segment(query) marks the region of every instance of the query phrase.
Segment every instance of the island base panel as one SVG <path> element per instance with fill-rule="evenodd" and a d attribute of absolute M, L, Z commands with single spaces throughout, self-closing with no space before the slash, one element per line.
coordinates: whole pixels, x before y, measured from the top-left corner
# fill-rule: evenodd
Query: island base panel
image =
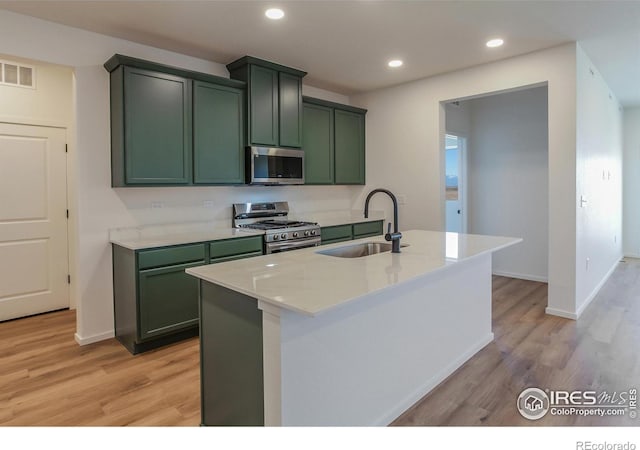
<path fill-rule="evenodd" d="M 262 327 L 262 311 L 258 309 L 256 300 L 220 286 L 201 281 L 200 294 L 201 394 L 201 415 L 202 425 L 213 426 L 264 426 L 263 350 Z"/>

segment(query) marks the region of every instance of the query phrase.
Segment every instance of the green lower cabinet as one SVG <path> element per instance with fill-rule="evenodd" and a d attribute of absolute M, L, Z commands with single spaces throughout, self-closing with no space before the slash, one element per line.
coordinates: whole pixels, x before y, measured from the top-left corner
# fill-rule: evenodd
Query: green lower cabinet
<path fill-rule="evenodd" d="M 340 226 L 322 227 L 321 230 L 321 243 L 324 244 L 344 241 L 353 239 L 352 229 L 351 225 L 338 225 Z"/>
<path fill-rule="evenodd" d="M 378 221 L 372 221 L 353 224 L 341 225 L 326 227 L 321 227 L 321 244 L 323 245 L 376 236 L 383 234 L 383 220 Z"/>
<path fill-rule="evenodd" d="M 133 354 L 143 352 L 173 342 L 198 335 L 199 313 L 199 288 L 198 279 L 185 273 L 186 268 L 262 255 L 262 236 L 250 236 L 223 240 L 133 251 L 114 244 L 113 249 L 114 325 L 116 338 Z"/>
<path fill-rule="evenodd" d="M 185 269 L 205 264 L 204 260 L 192 263 L 139 271 L 139 278 L 140 336 L 142 340 L 196 326 L 198 322 L 198 284 L 197 279 L 185 273 Z"/>
<path fill-rule="evenodd" d="M 372 222 L 365 222 L 353 224 L 353 239 L 359 239 L 367 237 L 378 236 L 383 234 L 383 221 L 374 221 Z"/>

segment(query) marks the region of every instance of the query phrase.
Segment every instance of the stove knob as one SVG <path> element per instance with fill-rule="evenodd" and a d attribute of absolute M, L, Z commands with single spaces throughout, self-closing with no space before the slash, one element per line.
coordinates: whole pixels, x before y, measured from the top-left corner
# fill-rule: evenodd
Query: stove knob
<path fill-rule="evenodd" d="M 273 235 L 273 240 L 278 240 L 279 238 L 280 237 L 276 234 L 277 235 Z"/>
<path fill-rule="evenodd" d="M 316 235 L 316 230 L 311 230 L 311 235 Z"/>
<path fill-rule="evenodd" d="M 287 237 L 288 236 L 284 233 L 283 233 L 279 236 L 283 239 L 286 239 Z"/>
<path fill-rule="evenodd" d="M 304 236 L 309 236 L 309 231 L 304 231 Z"/>
<path fill-rule="evenodd" d="M 298 236 L 298 232 L 294 232 L 293 234 L 293 238 L 297 238 Z"/>

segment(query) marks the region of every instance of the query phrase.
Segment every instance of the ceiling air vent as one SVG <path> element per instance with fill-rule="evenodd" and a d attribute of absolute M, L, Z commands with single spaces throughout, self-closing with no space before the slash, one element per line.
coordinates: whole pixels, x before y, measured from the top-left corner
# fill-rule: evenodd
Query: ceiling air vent
<path fill-rule="evenodd" d="M 13 62 L 0 60 L 0 85 L 14 86 L 18 87 L 35 88 L 35 68 L 32 66 L 28 66 Z"/>

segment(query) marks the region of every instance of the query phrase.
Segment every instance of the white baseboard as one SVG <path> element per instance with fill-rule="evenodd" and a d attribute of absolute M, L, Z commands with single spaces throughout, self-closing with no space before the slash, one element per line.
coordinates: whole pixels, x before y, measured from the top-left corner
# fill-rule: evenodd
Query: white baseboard
<path fill-rule="evenodd" d="M 624 258 L 629 258 L 640 259 L 640 254 L 636 254 L 630 253 L 632 254 L 626 254 L 625 253 Z"/>
<path fill-rule="evenodd" d="M 82 337 L 77 333 L 74 334 L 75 341 L 81 346 L 82 346 L 108 339 L 113 338 L 115 335 L 114 330 L 102 333 L 87 337 Z"/>
<path fill-rule="evenodd" d="M 576 320 L 578 319 L 578 314 L 567 311 L 554 308 L 546 307 L 545 309 L 545 313 L 551 315 L 557 316 L 569 319 Z"/>
<path fill-rule="evenodd" d="M 502 276 L 506 277 L 526 280 L 539 282 L 548 283 L 548 278 L 534 275 L 530 275 L 526 274 L 516 273 L 501 271 L 492 271 L 493 275 Z"/>
<path fill-rule="evenodd" d="M 394 408 L 377 421 L 371 426 L 387 426 L 413 405 L 436 387 L 477 353 L 494 340 L 494 334 L 491 333 L 470 348 L 418 388 L 411 394 L 405 398 Z"/>

